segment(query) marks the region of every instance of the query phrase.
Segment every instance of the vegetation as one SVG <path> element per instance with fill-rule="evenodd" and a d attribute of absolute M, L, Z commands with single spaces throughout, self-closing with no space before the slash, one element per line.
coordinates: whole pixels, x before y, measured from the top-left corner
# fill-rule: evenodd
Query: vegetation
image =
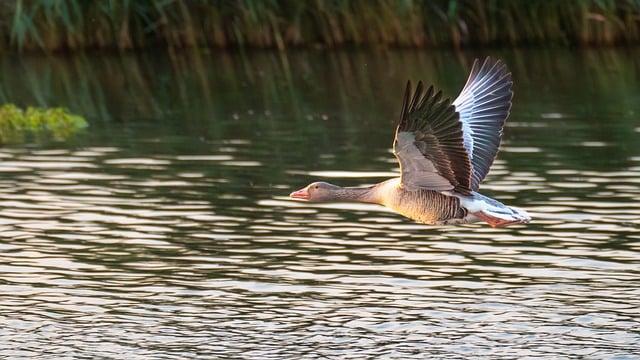
<path fill-rule="evenodd" d="M 356 0 L 194 0 L 187 1 L 169 0 L 111 0 L 93 1 L 71 0 L 18 0 L 0 4 L 1 29 L 0 49 L 44 50 L 48 51 L 93 48 L 127 49 L 153 46 L 182 47 L 237 47 L 284 48 L 302 46 L 336 47 L 346 45 L 421 47 L 484 45 L 560 44 L 599 45 L 639 43 L 640 39 L 640 1 L 634 0 Z"/>
<path fill-rule="evenodd" d="M 11 103 L 0 106 L 0 144 L 23 142 L 29 140 L 43 140 L 51 138 L 55 140 L 65 140 L 87 126 L 85 119 L 80 116 L 71 114 L 67 110 L 60 108 L 43 109 L 30 107 L 24 111 Z"/>

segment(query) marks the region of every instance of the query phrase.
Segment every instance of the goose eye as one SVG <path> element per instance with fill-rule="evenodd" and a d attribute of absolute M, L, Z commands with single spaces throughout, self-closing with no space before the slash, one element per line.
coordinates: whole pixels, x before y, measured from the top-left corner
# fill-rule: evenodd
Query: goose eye
<path fill-rule="evenodd" d="M 313 187 L 316 189 L 317 189 L 320 187 L 317 185 Z"/>

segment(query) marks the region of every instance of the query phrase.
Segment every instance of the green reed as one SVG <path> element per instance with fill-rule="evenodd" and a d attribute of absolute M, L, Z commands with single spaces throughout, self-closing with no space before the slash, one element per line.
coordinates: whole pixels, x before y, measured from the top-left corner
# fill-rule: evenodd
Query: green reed
<path fill-rule="evenodd" d="M 19 0 L 0 5 L 0 26 L 4 35 L 0 37 L 0 49 L 41 50 L 51 51 L 90 48 L 124 49 L 160 46 L 173 48 L 192 47 L 231 47 L 284 48 L 301 46 L 310 47 L 370 46 L 379 47 L 436 47 L 447 46 L 557 44 L 602 45 L 640 42 L 640 0 L 368 0 L 155 0 L 109 0 L 93 1 L 71 0 Z"/>

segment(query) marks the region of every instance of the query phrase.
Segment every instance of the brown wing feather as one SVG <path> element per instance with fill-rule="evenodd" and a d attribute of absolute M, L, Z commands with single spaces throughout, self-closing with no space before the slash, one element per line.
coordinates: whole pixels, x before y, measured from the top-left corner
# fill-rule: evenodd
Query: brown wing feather
<path fill-rule="evenodd" d="M 462 194 L 470 194 L 471 174 L 471 163 L 463 144 L 463 138 L 462 125 L 459 120 L 459 115 L 449 99 L 442 99 L 441 91 L 435 92 L 432 85 L 425 91 L 422 82 L 418 83 L 415 92 L 411 92 L 411 83 L 408 81 L 403 103 L 400 122 L 396 131 L 396 138 L 394 142 L 394 152 L 400 163 L 402 172 L 402 185 L 411 188 L 422 188 L 434 190 L 453 190 Z"/>

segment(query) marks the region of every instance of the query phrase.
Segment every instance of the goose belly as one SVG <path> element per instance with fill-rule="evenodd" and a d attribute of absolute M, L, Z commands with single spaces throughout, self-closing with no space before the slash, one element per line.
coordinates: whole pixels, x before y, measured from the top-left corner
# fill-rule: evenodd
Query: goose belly
<path fill-rule="evenodd" d="M 465 223 L 473 221 L 472 216 L 468 216 L 467 210 L 461 207 L 459 198 L 452 196 L 448 196 L 436 191 L 419 189 L 421 190 L 409 191 L 397 186 L 395 196 L 390 196 L 384 205 L 392 209 L 400 214 L 420 223 L 431 224 L 452 224 Z"/>

